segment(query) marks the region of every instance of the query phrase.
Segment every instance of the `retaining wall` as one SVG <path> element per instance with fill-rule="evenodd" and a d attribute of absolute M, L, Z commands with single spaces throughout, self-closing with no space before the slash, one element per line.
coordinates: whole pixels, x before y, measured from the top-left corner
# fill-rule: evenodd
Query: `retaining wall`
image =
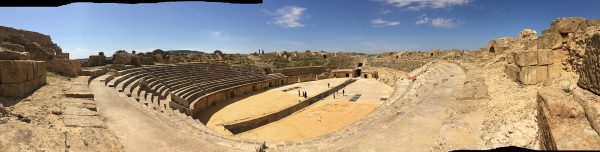
<path fill-rule="evenodd" d="M 47 63 L 43 61 L 23 60 L 0 60 L 0 96 L 9 97 L 23 97 L 31 93 L 38 88 L 46 84 L 46 79 Z"/>

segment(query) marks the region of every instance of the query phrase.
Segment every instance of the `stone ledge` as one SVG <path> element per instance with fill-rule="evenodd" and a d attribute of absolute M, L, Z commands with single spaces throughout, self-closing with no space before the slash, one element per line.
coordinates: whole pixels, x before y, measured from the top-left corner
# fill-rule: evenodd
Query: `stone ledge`
<path fill-rule="evenodd" d="M 557 88 L 543 88 L 538 92 L 537 99 L 537 104 L 538 114 L 537 116 L 539 129 L 540 147 L 543 150 L 567 150 L 590 149 L 600 149 L 600 137 L 596 131 L 591 126 L 585 117 L 583 108 L 566 92 Z"/>

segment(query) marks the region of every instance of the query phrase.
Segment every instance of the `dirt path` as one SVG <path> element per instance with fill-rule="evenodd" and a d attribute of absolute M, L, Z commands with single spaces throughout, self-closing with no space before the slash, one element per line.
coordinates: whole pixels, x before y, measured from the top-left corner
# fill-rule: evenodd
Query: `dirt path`
<path fill-rule="evenodd" d="M 102 76 L 90 82 L 90 87 L 95 96 L 97 103 L 99 113 L 106 118 L 108 128 L 118 137 L 120 142 L 124 146 L 126 151 L 210 151 L 228 151 L 215 145 L 207 145 L 207 142 L 200 140 L 203 138 L 195 138 L 189 134 L 178 131 L 164 122 L 151 116 L 131 105 L 126 99 L 121 97 L 113 88 L 105 87 L 103 82 L 99 82 L 107 76 Z"/>

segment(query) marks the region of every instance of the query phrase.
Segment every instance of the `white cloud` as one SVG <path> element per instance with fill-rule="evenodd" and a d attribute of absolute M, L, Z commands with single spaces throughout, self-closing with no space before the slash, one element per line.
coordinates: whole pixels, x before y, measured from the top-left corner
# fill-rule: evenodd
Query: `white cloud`
<path fill-rule="evenodd" d="M 426 15 L 422 15 L 418 17 L 417 16 L 417 20 L 415 23 L 416 25 L 425 24 L 429 24 L 435 27 L 442 28 L 454 28 L 459 26 L 462 22 L 461 20 L 445 18 L 439 17 L 432 19 L 426 16 Z"/>
<path fill-rule="evenodd" d="M 380 19 L 373 19 L 375 20 L 371 20 L 370 23 L 377 27 L 386 26 L 395 26 L 400 24 L 400 22 L 398 21 L 391 21 Z"/>
<path fill-rule="evenodd" d="M 454 28 L 461 24 L 461 21 L 453 19 L 443 18 L 439 17 L 431 20 L 431 24 L 435 27 L 446 28 Z"/>
<path fill-rule="evenodd" d="M 418 19 L 415 24 L 417 24 L 417 25 L 429 23 L 430 19 L 425 15 L 422 15 L 418 17 Z"/>
<path fill-rule="evenodd" d="M 394 5 L 394 6 L 407 9 L 416 11 L 426 9 L 436 9 L 450 7 L 458 5 L 465 5 L 471 2 L 471 0 L 379 0 L 377 1 L 382 1 L 388 4 Z"/>
<path fill-rule="evenodd" d="M 388 14 L 392 12 L 392 10 L 387 9 L 385 10 L 381 10 L 380 13 L 383 14 Z"/>
<path fill-rule="evenodd" d="M 295 28 L 304 27 L 305 25 L 300 22 L 300 20 L 302 16 L 306 9 L 306 8 L 299 7 L 295 6 L 286 6 L 284 7 L 279 9 L 274 13 L 267 13 L 269 14 L 277 16 L 278 17 L 273 18 L 273 23 L 280 26 L 287 28 Z"/>

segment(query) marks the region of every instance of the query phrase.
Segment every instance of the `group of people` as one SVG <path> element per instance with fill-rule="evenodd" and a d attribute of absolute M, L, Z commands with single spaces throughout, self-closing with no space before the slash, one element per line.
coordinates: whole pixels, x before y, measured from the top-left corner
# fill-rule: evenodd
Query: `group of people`
<path fill-rule="evenodd" d="M 307 96 L 307 92 L 305 91 L 298 90 L 298 96 L 300 97 L 304 97 L 306 100 Z M 345 96 L 345 91 L 346 90 L 342 89 L 342 96 Z M 333 94 L 333 98 L 335 99 L 335 95 L 339 93 L 336 91 L 337 92 Z M 330 88 L 330 83 L 327 83 L 328 88 Z"/>
<path fill-rule="evenodd" d="M 307 92 L 306 91 L 302 91 L 298 90 L 298 96 L 300 97 L 304 97 L 306 100 L 307 96 Z"/>

